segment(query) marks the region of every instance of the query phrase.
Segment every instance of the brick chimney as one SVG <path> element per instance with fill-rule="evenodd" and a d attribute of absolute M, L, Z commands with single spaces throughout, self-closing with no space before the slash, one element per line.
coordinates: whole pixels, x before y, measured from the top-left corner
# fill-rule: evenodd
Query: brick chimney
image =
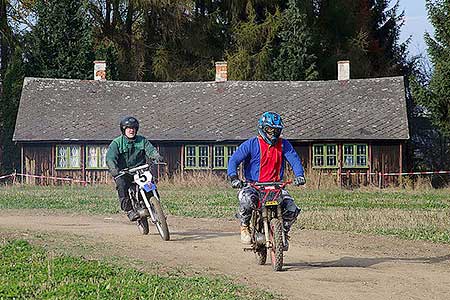
<path fill-rule="evenodd" d="M 94 61 L 94 80 L 106 80 L 106 61 Z"/>
<path fill-rule="evenodd" d="M 222 82 L 227 81 L 227 62 L 225 61 L 215 62 L 216 72 L 215 81 L 218 82 Z"/>
<path fill-rule="evenodd" d="M 343 81 L 350 80 L 350 61 L 346 60 L 347 61 L 339 61 L 337 62 L 338 72 L 338 81 Z"/>

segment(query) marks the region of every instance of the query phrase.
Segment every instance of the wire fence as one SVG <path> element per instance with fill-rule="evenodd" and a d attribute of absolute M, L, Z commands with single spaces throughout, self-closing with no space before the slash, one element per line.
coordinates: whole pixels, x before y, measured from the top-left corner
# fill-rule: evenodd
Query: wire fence
<path fill-rule="evenodd" d="M 320 188 L 321 184 L 321 176 L 328 176 L 332 175 L 335 179 L 336 184 L 342 186 L 349 185 L 348 180 L 355 176 L 358 178 L 366 178 L 366 184 L 375 184 L 381 188 L 385 186 L 386 178 L 393 177 L 397 177 L 400 179 L 406 176 L 410 177 L 415 176 L 429 175 L 450 174 L 450 171 L 441 170 L 437 171 L 424 171 L 402 172 L 389 172 L 385 173 L 381 172 L 348 171 L 344 172 L 319 172 L 319 178 L 315 178 L 317 188 Z M 92 182 L 68 177 L 46 176 L 47 175 L 24 174 L 15 172 L 13 173 L 0 176 L 0 182 L 23 183 L 25 178 L 39 179 L 39 182 L 50 181 L 54 182 L 55 184 L 63 182 L 80 184 L 84 186 L 97 182 Z M 27 182 L 33 184 L 40 184 L 35 182 Z M 358 182 L 357 186 L 362 182 Z"/>

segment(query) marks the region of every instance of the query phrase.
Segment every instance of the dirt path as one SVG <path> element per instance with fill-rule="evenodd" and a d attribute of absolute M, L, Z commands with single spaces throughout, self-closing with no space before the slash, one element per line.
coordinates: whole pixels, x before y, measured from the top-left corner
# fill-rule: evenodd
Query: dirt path
<path fill-rule="evenodd" d="M 423 242 L 404 241 L 393 238 L 320 231 L 302 231 L 293 234 L 290 250 L 286 253 L 284 271 L 275 273 L 269 264 L 262 266 L 255 265 L 253 253 L 244 253 L 239 242 L 238 227 L 236 221 L 185 218 L 169 216 L 168 221 L 171 232 L 171 241 L 163 242 L 156 234 L 153 226 L 149 236 L 139 236 L 136 226 L 130 223 L 121 215 L 104 216 L 64 215 L 51 215 L 27 211 L 0 211 L 0 228 L 54 232 L 67 232 L 92 238 L 114 245 L 128 253 L 134 253 L 141 260 L 148 262 L 158 262 L 170 266 L 188 266 L 194 269 L 215 273 L 228 275 L 243 283 L 279 293 L 291 299 L 449 299 L 450 291 L 450 246 Z"/>

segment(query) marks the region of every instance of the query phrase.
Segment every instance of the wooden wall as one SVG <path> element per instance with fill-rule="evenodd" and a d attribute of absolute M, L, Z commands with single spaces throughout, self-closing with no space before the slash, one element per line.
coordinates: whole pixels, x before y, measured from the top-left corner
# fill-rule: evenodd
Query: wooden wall
<path fill-rule="evenodd" d="M 50 145 L 35 145 L 31 146 L 23 146 L 23 156 L 22 160 L 23 166 L 23 170 L 24 174 L 44 176 L 49 177 L 54 176 L 52 165 L 53 167 L 52 146 Z M 24 177 L 23 180 L 24 183 L 40 184 L 44 185 L 51 184 L 52 181 L 48 179 L 35 178 L 29 177 Z"/>
<path fill-rule="evenodd" d="M 161 156 L 163 157 L 164 161 L 168 165 L 159 165 L 159 176 L 163 177 L 164 176 L 172 176 L 176 172 L 181 170 L 181 165 L 182 161 L 181 156 L 181 144 L 170 144 L 164 143 L 166 144 L 162 144 L 156 145 Z"/>
<path fill-rule="evenodd" d="M 385 142 L 369 143 L 369 168 L 359 169 L 346 169 L 342 168 L 329 170 L 320 170 L 312 168 L 312 143 L 305 143 L 293 142 L 294 147 L 301 159 L 304 168 L 310 172 L 339 173 L 339 180 L 342 185 L 358 186 L 371 184 L 384 186 L 394 184 L 398 181 L 398 177 L 387 177 L 383 178 L 380 184 L 378 175 L 370 175 L 367 173 L 390 172 L 400 172 L 402 161 L 405 157 L 400 151 L 405 152 L 405 147 L 402 148 L 400 141 L 395 142 Z M 48 177 L 59 177 L 83 180 L 94 183 L 107 183 L 113 181 L 107 170 L 86 170 L 84 165 L 85 161 L 85 145 L 81 143 L 82 154 L 82 167 L 78 170 L 55 170 L 55 145 L 23 144 L 23 166 L 25 174 L 38 175 L 42 175 Z M 156 177 L 171 176 L 178 172 L 183 171 L 183 143 L 169 143 L 165 143 L 155 144 L 167 165 L 156 167 L 153 171 Z M 56 182 L 50 179 L 34 178 L 26 178 L 24 182 L 39 184 L 53 184 Z M 227 170 L 214 170 L 214 173 L 225 175 Z M 344 143 L 340 142 L 338 146 L 340 150 Z M 348 172 L 357 173 L 356 175 L 348 174 Z M 205 172 L 203 170 L 193 172 Z"/>
<path fill-rule="evenodd" d="M 23 146 L 23 172 L 28 175 L 34 175 L 48 177 L 68 178 L 69 179 L 81 180 L 96 183 L 106 183 L 111 182 L 112 179 L 107 170 L 85 170 L 85 145 L 81 145 L 81 169 L 63 170 L 57 170 L 55 167 L 56 163 L 55 156 L 55 144 L 45 145 L 36 144 L 30 145 L 24 144 Z M 63 180 L 57 180 L 46 178 L 39 178 L 25 177 L 24 182 L 44 185 L 59 184 L 66 182 Z"/>

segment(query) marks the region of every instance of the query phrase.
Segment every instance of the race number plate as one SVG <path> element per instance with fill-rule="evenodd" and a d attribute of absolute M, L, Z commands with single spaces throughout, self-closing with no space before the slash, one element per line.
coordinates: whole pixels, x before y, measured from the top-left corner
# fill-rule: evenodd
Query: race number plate
<path fill-rule="evenodd" d="M 269 206 L 278 205 L 278 203 L 275 199 L 274 201 L 267 201 L 265 202 L 265 206 Z"/>
<path fill-rule="evenodd" d="M 152 182 L 152 177 L 153 177 L 150 171 L 146 171 L 140 174 L 135 174 L 134 177 L 134 181 L 142 188 L 147 192 L 149 192 L 156 189 L 155 183 L 154 185 Z"/>

